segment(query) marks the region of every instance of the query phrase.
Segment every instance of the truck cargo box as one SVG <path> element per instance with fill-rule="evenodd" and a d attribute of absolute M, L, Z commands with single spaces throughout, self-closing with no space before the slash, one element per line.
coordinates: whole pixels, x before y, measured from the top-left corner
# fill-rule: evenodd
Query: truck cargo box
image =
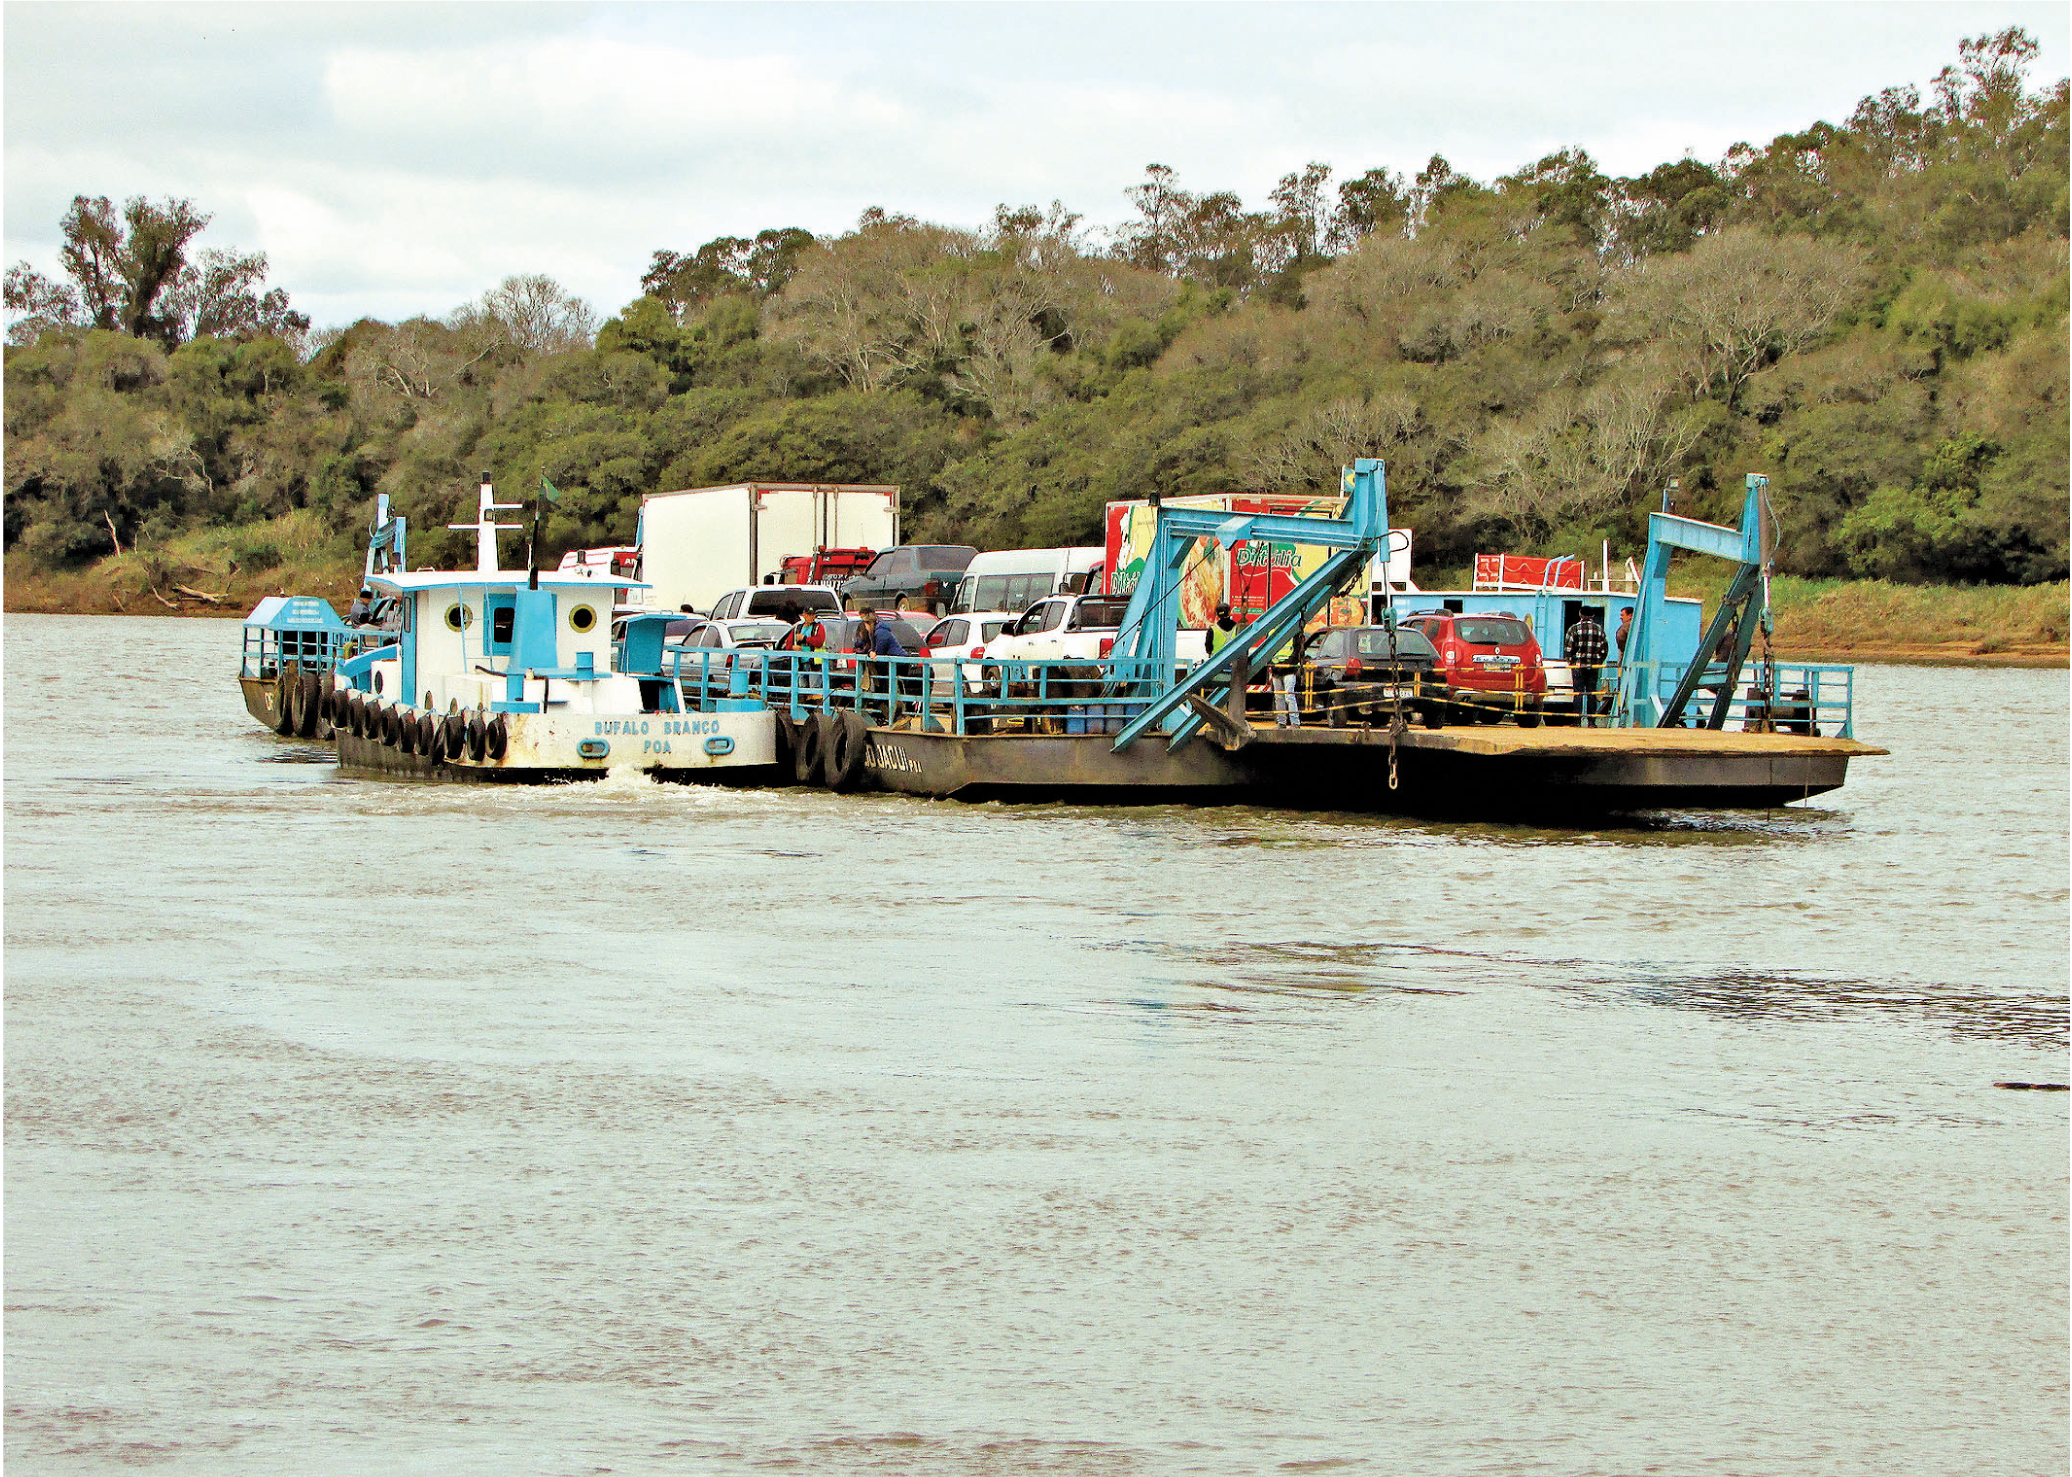
<path fill-rule="evenodd" d="M 873 485 L 751 483 L 650 494 L 643 500 L 637 538 L 641 551 L 641 578 L 649 585 L 644 602 L 667 610 L 689 603 L 702 612 L 725 591 L 782 577 L 784 559 L 826 547 L 888 547 L 899 543 L 899 487 Z"/>

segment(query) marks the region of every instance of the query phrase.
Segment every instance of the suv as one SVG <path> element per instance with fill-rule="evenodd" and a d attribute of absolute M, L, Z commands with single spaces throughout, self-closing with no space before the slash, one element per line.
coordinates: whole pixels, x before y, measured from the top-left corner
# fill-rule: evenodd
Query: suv
<path fill-rule="evenodd" d="M 807 609 L 836 614 L 841 612 L 841 603 L 834 590 L 827 585 L 796 585 L 768 584 L 729 591 L 714 602 L 708 618 L 718 620 L 764 617 L 791 622 Z"/>
<path fill-rule="evenodd" d="M 878 554 L 864 572 L 840 583 L 839 589 L 843 607 L 852 610 L 926 611 L 939 616 L 946 613 L 963 573 L 978 551 L 971 546 L 912 545 L 895 547 Z"/>
<path fill-rule="evenodd" d="M 1437 676 L 1440 655 L 1423 633 L 1403 626 L 1330 627 L 1311 636 L 1303 656 L 1310 667 L 1314 702 L 1324 710 L 1329 726 L 1340 727 L 1356 714 L 1369 724 L 1387 716 L 1382 704 L 1397 700 L 1432 728 L 1443 726 L 1446 710 L 1443 685 Z"/>
<path fill-rule="evenodd" d="M 1472 614 L 1444 611 L 1405 617 L 1400 629 L 1422 633 L 1438 652 L 1438 673 L 1450 689 L 1468 700 L 1455 706 L 1462 722 L 1494 722 L 1508 710 L 1525 727 L 1539 724 L 1549 682 L 1539 646 L 1526 622 L 1510 614 Z"/>

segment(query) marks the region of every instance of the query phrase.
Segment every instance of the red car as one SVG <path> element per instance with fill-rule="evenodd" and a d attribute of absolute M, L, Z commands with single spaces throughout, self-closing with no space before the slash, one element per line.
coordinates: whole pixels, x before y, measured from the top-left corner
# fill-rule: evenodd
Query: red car
<path fill-rule="evenodd" d="M 1465 701 L 1455 705 L 1461 720 L 1493 722 L 1503 715 L 1515 715 L 1522 726 L 1536 726 L 1540 721 L 1548 683 L 1541 650 L 1528 624 L 1513 615 L 1431 612 L 1403 618 L 1402 626 L 1422 633 L 1439 653 L 1438 676 Z"/>

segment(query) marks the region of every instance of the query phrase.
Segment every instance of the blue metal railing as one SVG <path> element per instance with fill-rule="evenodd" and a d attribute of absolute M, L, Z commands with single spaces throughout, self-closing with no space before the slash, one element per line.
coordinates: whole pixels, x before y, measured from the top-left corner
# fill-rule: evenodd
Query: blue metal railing
<path fill-rule="evenodd" d="M 1756 663 L 1746 666 L 1728 702 L 1723 727 L 1729 731 L 1758 730 L 1853 738 L 1853 668 L 1848 666 L 1778 662 Z M 1690 666 L 1684 662 L 1654 661 L 1635 664 L 1635 693 L 1653 692 L 1657 708 L 1672 699 Z M 1711 663 L 1697 682 L 1697 692 L 1684 713 L 1684 727 L 1698 727 L 1707 724 L 1729 669 L 1722 663 Z M 1599 702 L 1610 710 L 1598 720 L 1609 726 L 1631 726 L 1632 719 L 1625 709 L 1617 707 L 1620 667 L 1608 665 L 1601 680 Z"/>
<path fill-rule="evenodd" d="M 665 653 L 664 690 L 686 711 L 705 712 L 769 708 L 797 720 L 818 712 L 855 711 L 876 726 L 906 720 L 923 729 L 962 735 L 1014 732 L 1112 733 L 1143 710 L 1144 698 L 1130 695 L 1150 664 L 1136 659 L 1030 660 L 861 656 L 856 654 L 696 649 Z"/>
<path fill-rule="evenodd" d="M 288 662 L 299 662 L 305 670 L 328 671 L 366 651 L 398 643 L 398 634 L 383 630 L 354 630 L 342 633 L 328 630 L 279 631 L 248 625 L 243 632 L 241 675 L 248 678 L 272 679 Z"/>
<path fill-rule="evenodd" d="M 849 653 L 692 649 L 666 652 L 661 676 L 664 711 L 696 712 L 772 709 L 797 721 L 818 712 L 856 711 L 874 726 L 907 721 L 918 727 L 960 735 L 1026 732 L 1113 733 L 1145 710 L 1155 677 L 1145 659 L 991 659 L 863 656 Z M 1730 731 L 1757 730 L 1853 737 L 1853 668 L 1775 662 L 1748 668 L 1730 700 L 1724 726 Z M 1630 726 L 1617 705 L 1619 667 L 1605 667 L 1590 726 Z M 1645 663 L 1640 678 L 1666 697 L 1682 681 L 1684 663 Z M 1697 727 L 1710 715 L 1714 697 L 1703 685 L 1685 721 Z M 1471 705 L 1484 698 L 1501 708 L 1503 695 L 1466 692 L 1452 696 Z M 1554 699 L 1543 710 L 1557 722 L 1573 711 Z M 1711 669 L 1723 683 L 1726 668 Z"/>

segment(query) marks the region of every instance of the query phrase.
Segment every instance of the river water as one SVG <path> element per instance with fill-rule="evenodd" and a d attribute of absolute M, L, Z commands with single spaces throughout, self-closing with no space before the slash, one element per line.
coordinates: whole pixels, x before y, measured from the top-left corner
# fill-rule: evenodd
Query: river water
<path fill-rule="evenodd" d="M 607 783 L 520 791 L 341 778 L 323 750 L 258 732 L 235 693 L 236 623 L 14 616 L 5 625 L 5 1453 L 11 1471 L 256 1473 L 910 1472 L 2063 1473 L 2067 1458 L 2067 1095 L 1993 1086 L 2067 1077 L 2067 673 L 1865 667 L 1858 732 L 1893 754 L 1856 763 L 1848 788 L 1799 808 L 1566 832 L 1247 809 L 1022 807 Z"/>

